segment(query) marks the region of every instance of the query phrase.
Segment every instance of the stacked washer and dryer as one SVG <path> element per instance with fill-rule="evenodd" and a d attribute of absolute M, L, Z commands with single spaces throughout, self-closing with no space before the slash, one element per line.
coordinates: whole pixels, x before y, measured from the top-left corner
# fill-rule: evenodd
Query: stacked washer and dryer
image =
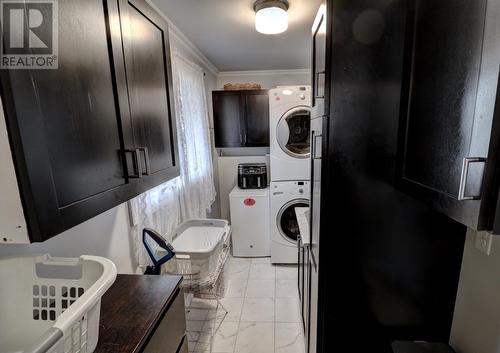
<path fill-rule="evenodd" d="M 297 263 L 297 242 L 299 234 L 299 229 L 295 211 L 295 207 L 309 207 L 310 193 L 310 145 L 311 91 L 309 86 L 287 86 L 269 90 L 270 106 L 270 167 L 271 171 L 270 196 L 270 221 L 271 263 L 288 264 Z"/>

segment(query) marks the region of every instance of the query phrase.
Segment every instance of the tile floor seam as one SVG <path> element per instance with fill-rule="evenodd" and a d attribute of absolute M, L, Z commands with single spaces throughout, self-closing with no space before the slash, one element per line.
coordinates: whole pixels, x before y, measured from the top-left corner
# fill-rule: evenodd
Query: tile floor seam
<path fill-rule="evenodd" d="M 246 279 L 246 283 L 244 296 L 242 300 L 242 304 L 240 312 L 239 320 L 237 324 L 238 328 L 237 330 L 235 342 L 233 350 L 233 353 L 236 353 L 236 349 L 238 342 L 238 338 L 240 334 L 241 316 L 242 318 L 243 309 L 247 292 L 248 289 L 249 275 L 250 277 L 251 263 L 249 269 L 248 274 Z"/>

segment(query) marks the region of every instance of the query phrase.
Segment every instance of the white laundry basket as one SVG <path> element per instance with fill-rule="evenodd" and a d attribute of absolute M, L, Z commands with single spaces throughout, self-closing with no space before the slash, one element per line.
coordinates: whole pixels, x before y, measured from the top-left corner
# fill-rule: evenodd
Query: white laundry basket
<path fill-rule="evenodd" d="M 92 353 L 96 348 L 98 336 L 101 297 L 116 279 L 116 266 L 109 260 L 101 257 L 85 256 L 78 258 L 57 258 L 46 255 L 10 257 L 0 259 L 0 353 Z"/>

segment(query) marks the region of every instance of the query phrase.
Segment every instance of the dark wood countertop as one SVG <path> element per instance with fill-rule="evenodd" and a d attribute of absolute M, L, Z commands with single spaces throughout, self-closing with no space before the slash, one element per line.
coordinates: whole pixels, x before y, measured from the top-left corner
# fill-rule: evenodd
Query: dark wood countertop
<path fill-rule="evenodd" d="M 165 313 L 168 309 L 178 290 L 181 280 L 181 276 L 156 276 L 134 275 L 118 275 L 116 281 L 103 297 L 101 303 L 101 312 L 98 344 L 95 353 L 138 353 L 142 351 Z"/>

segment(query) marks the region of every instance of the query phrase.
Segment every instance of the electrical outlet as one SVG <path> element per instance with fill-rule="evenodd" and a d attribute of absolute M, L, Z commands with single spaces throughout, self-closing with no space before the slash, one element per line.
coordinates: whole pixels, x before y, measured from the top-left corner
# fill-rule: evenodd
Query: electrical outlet
<path fill-rule="evenodd" d="M 487 232 L 478 232 L 476 233 L 475 242 L 475 248 L 480 251 L 486 254 L 486 255 L 490 255 L 491 251 L 492 241 L 492 234 L 491 234 Z"/>

